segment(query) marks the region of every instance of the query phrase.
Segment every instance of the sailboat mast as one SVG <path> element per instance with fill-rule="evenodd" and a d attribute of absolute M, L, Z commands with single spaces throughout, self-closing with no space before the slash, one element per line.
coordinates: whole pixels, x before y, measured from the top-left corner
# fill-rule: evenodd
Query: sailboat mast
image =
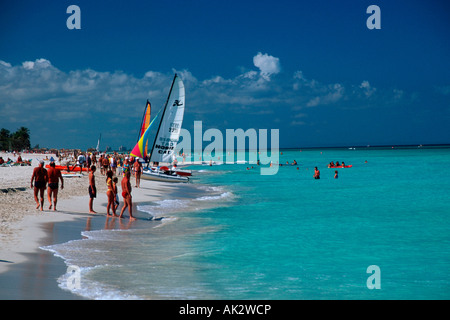
<path fill-rule="evenodd" d="M 155 137 L 151 150 L 150 155 L 154 154 L 153 153 L 154 147 L 156 143 L 156 140 L 157 138 L 161 127 L 162 121 L 164 118 L 164 116 L 171 94 L 175 81 L 177 77 L 177 74 L 175 74 L 168 96 L 166 101 L 159 125 Z"/>

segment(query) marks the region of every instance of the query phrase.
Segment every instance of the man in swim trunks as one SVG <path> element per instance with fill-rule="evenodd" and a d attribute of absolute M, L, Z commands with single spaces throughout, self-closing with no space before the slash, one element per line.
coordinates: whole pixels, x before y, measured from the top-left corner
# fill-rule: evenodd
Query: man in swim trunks
<path fill-rule="evenodd" d="M 89 187 L 88 189 L 90 198 L 89 201 L 89 213 L 95 214 L 96 213 L 93 209 L 93 201 L 96 196 L 96 189 L 95 182 L 95 178 L 94 174 L 96 170 L 96 166 L 92 165 L 91 168 L 91 170 L 89 174 Z"/>
<path fill-rule="evenodd" d="M 130 220 L 135 220 L 137 219 L 132 216 L 132 204 L 131 187 L 130 178 L 131 174 L 129 170 L 124 173 L 124 176 L 121 183 L 122 189 L 122 194 L 124 201 L 124 205 L 121 211 L 119 218 L 123 218 L 123 213 L 127 207 L 130 215 Z"/>
<path fill-rule="evenodd" d="M 105 176 L 107 171 L 108 171 L 109 167 L 109 160 L 107 156 L 105 154 L 105 156 L 102 161 L 102 165 Z"/>
<path fill-rule="evenodd" d="M 56 163 L 52 162 L 50 163 L 50 167 L 48 170 L 48 186 L 47 190 L 48 200 L 50 204 L 49 207 L 50 210 L 52 207 L 52 194 L 53 196 L 53 210 L 56 211 L 56 207 L 58 191 L 59 186 L 58 185 L 58 180 L 61 180 L 61 189 L 65 188 L 64 187 L 63 183 L 64 184 L 62 176 L 60 170 L 55 168 L 55 164 Z"/>
<path fill-rule="evenodd" d="M 47 171 L 44 167 L 44 161 L 41 160 L 39 166 L 35 168 L 34 167 L 33 173 L 31 179 L 31 188 L 34 188 L 34 198 L 36 202 L 37 205 L 36 209 L 41 209 L 39 210 L 43 211 L 44 198 L 44 194 L 47 182 L 48 182 L 48 176 Z M 38 196 L 38 192 L 40 195 L 40 201 L 39 203 Z M 34 181 L 34 186 L 33 183 L 33 179 Z"/>

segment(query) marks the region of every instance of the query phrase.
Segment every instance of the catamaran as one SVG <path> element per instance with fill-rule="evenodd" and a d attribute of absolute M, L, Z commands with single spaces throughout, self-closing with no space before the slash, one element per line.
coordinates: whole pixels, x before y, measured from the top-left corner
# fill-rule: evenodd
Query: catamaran
<path fill-rule="evenodd" d="M 150 153 L 150 158 L 148 161 L 153 163 L 153 167 L 146 166 L 143 170 L 142 179 L 170 182 L 186 182 L 190 179 L 185 175 L 190 175 L 190 172 L 186 171 L 182 173 L 178 171 L 174 168 L 170 169 L 166 166 L 159 166 L 160 163 L 172 163 L 172 158 L 175 153 L 175 149 L 180 135 L 182 123 L 184 115 L 185 99 L 185 92 L 184 85 L 181 79 L 175 74 L 165 106 L 160 111 L 149 124 L 145 131 L 141 135 L 138 142 L 129 155 L 145 159 Z M 162 111 L 161 119 L 149 154 L 147 152 L 145 144 L 147 145 L 151 127 Z"/>

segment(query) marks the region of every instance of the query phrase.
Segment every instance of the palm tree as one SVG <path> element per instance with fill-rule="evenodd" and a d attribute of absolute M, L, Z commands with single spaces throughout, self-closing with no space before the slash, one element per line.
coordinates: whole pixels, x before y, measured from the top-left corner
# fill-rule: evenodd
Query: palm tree
<path fill-rule="evenodd" d="M 12 145 L 13 149 L 18 150 L 30 149 L 30 131 L 28 128 L 24 127 L 20 127 L 17 131 L 12 134 Z"/>
<path fill-rule="evenodd" d="M 0 150 L 9 150 L 9 143 L 11 136 L 10 131 L 4 128 L 3 127 L 0 131 Z"/>

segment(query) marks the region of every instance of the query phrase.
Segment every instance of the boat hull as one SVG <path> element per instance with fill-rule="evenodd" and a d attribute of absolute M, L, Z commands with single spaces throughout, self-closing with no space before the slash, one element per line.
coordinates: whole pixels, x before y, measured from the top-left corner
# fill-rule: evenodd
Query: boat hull
<path fill-rule="evenodd" d="M 156 172 L 149 170 L 144 170 L 142 173 L 141 178 L 147 180 L 159 181 L 166 182 L 188 182 L 189 178 L 185 176 L 175 175 L 165 173 L 161 172 Z"/>
<path fill-rule="evenodd" d="M 192 172 L 189 170 L 182 170 L 176 169 L 171 171 L 174 172 L 178 175 L 180 176 L 184 176 L 187 177 L 192 175 Z"/>
<path fill-rule="evenodd" d="M 171 174 L 173 173 L 180 176 L 190 176 L 192 175 L 192 171 L 190 170 L 185 170 L 177 168 L 174 168 L 170 169 L 166 166 L 162 166 L 159 170 L 160 170 L 163 172 L 167 172 Z M 158 170 L 158 168 L 156 167 L 152 167 L 150 168 L 152 172 L 157 172 Z"/>

